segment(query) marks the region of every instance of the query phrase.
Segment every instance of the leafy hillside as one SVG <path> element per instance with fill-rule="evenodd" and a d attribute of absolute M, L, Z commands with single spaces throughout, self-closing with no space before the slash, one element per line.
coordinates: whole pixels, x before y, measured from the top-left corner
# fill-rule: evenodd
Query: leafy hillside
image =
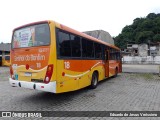
<path fill-rule="evenodd" d="M 126 48 L 127 43 L 134 43 L 138 44 L 143 43 L 148 43 L 149 41 L 154 43 L 156 42 L 160 42 L 160 12 L 159 14 L 152 13 L 148 14 L 145 18 L 138 18 L 134 19 L 132 24 L 130 25 L 125 26 L 122 30 L 121 34 L 120 34 L 114 38 L 115 40 L 115 45 L 121 48 Z"/>

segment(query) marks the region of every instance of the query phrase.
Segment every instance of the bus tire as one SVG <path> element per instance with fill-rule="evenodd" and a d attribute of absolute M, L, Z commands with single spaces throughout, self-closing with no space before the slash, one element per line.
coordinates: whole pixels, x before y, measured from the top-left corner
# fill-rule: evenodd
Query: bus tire
<path fill-rule="evenodd" d="M 92 75 L 91 83 L 90 87 L 91 89 L 95 89 L 97 87 L 98 83 L 98 75 L 95 71 Z"/>

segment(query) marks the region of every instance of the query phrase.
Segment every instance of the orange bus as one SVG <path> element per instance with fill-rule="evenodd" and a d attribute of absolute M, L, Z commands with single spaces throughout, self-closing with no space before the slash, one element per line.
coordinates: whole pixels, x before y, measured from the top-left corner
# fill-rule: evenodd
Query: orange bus
<path fill-rule="evenodd" d="M 97 88 L 98 82 L 112 76 L 115 76 L 122 71 L 122 66 L 120 54 L 120 49 L 115 46 L 97 39 L 95 38 L 67 27 L 54 21 L 49 20 L 47 21 L 42 21 L 24 25 L 14 29 L 12 38 L 11 49 L 10 53 L 11 57 L 10 76 L 9 81 L 12 86 L 20 87 L 39 90 L 55 93 L 59 93 L 77 90 L 89 86 L 92 88 Z"/>

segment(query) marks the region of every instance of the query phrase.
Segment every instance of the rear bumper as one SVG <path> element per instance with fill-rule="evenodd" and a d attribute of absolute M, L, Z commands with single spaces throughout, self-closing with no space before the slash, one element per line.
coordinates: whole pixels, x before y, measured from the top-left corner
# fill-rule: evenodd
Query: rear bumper
<path fill-rule="evenodd" d="M 29 82 L 17 80 L 13 80 L 12 78 L 9 78 L 9 82 L 11 86 L 16 87 L 20 87 L 32 89 L 44 91 L 49 92 L 56 93 L 56 81 L 48 83 L 49 84 L 41 83 Z"/>

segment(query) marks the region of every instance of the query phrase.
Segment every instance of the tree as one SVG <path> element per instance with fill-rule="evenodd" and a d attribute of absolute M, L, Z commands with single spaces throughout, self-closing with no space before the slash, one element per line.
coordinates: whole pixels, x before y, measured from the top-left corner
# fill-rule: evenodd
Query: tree
<path fill-rule="evenodd" d="M 115 45 L 116 45 L 121 48 L 123 48 L 127 46 L 127 43 L 135 43 L 139 44 L 143 43 L 147 43 L 149 39 L 152 42 L 160 42 L 160 13 L 158 14 L 153 13 L 149 13 L 146 17 L 142 18 L 142 17 L 140 18 L 136 18 L 134 19 L 132 24 L 131 25 L 127 25 L 123 28 L 121 33 L 117 36 L 115 38 Z"/>
<path fill-rule="evenodd" d="M 122 49 L 126 48 L 126 44 L 127 46 L 126 41 L 127 43 L 126 38 L 125 40 L 122 34 L 119 34 L 118 36 L 114 38 L 115 41 L 115 45 L 119 47 L 120 48 L 124 48 Z"/>
<path fill-rule="evenodd" d="M 136 43 L 140 44 L 141 43 L 146 43 L 149 41 L 147 40 L 152 40 L 154 35 L 155 34 L 151 31 L 141 31 L 143 32 L 138 32 L 136 36 Z"/>
<path fill-rule="evenodd" d="M 160 42 L 160 34 L 156 34 L 153 38 L 153 42 Z"/>
<path fill-rule="evenodd" d="M 153 19 L 154 19 L 158 16 L 154 13 L 149 13 L 146 18 Z"/>

